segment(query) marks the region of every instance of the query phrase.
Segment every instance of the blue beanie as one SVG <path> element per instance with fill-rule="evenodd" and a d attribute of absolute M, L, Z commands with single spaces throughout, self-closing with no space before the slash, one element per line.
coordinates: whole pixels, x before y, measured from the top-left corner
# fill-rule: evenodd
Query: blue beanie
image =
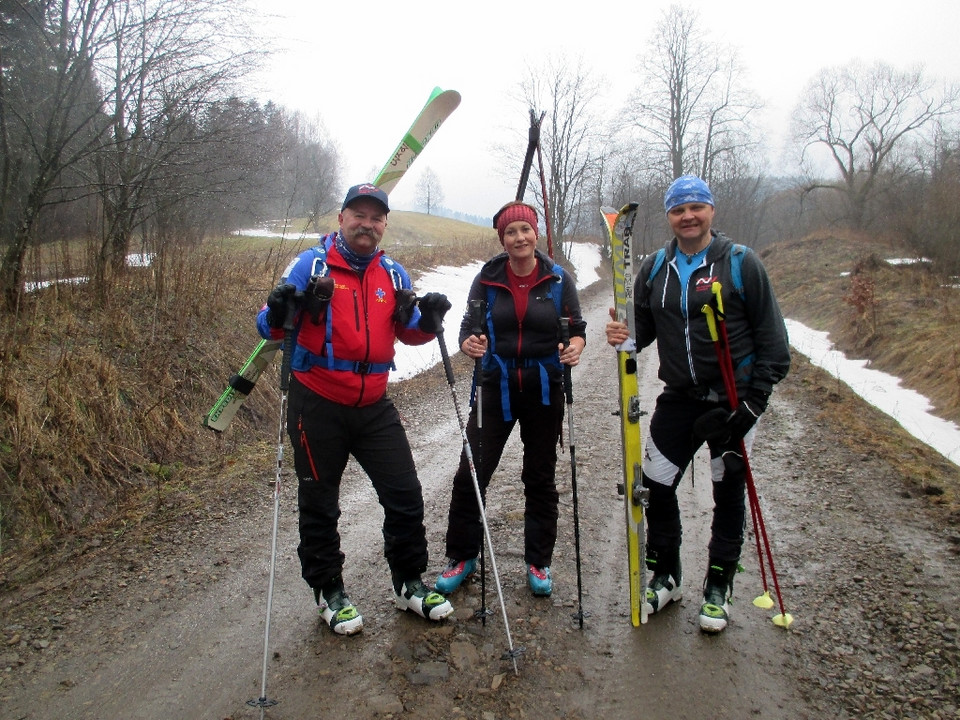
<path fill-rule="evenodd" d="M 688 203 L 703 203 L 714 206 L 714 200 L 709 188 L 705 182 L 697 176 L 685 175 L 676 179 L 670 186 L 665 194 L 664 205 L 666 213 L 676 206 Z"/>

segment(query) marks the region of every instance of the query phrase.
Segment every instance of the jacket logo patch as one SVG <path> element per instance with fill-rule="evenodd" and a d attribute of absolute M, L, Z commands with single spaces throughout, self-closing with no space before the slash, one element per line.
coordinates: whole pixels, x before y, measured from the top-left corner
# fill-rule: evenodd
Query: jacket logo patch
<path fill-rule="evenodd" d="M 695 291 L 698 292 L 711 291 L 713 283 L 718 280 L 717 276 L 711 276 L 709 277 L 697 279 L 695 285 Z"/>
<path fill-rule="evenodd" d="M 378 287 L 375 292 L 376 298 L 376 302 L 381 303 L 385 303 L 386 301 L 385 296 L 386 298 L 386 293 L 382 288 Z"/>

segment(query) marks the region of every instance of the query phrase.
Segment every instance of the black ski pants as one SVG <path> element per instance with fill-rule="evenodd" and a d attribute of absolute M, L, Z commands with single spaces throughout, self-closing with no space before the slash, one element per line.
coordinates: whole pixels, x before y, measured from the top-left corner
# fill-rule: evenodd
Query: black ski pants
<path fill-rule="evenodd" d="M 384 512 L 383 531 L 384 555 L 394 577 L 402 581 L 420 577 L 427 567 L 428 559 L 422 492 L 408 440 L 393 402 L 386 396 L 373 404 L 361 407 L 347 406 L 322 398 L 291 377 L 287 423 L 298 481 L 298 496 L 300 543 L 298 549 L 303 578 L 313 589 L 319 589 L 342 572 L 345 556 L 341 549 L 338 522 L 341 512 L 339 501 L 341 479 L 349 454 L 353 456 L 370 478 Z"/>
<path fill-rule="evenodd" d="M 659 396 L 651 420 L 643 462 L 643 486 L 650 488 L 650 503 L 647 515 L 647 542 L 652 551 L 669 554 L 679 551 L 682 537 L 682 526 L 677 493 L 677 488 L 686 468 L 703 442 L 693 437 L 694 422 L 703 414 L 720 406 L 719 403 L 692 398 L 686 394 L 667 390 Z M 723 444 L 709 443 L 714 506 L 708 552 L 710 561 L 718 561 L 725 565 L 739 561 L 744 538 L 746 470 L 738 440 Z M 749 451 L 754 435 L 753 428 L 745 439 Z"/>
<path fill-rule="evenodd" d="M 564 414 L 563 394 L 560 386 L 551 386 L 549 405 L 543 405 L 539 384 L 522 391 L 512 387 L 510 394 L 511 421 L 504 420 L 499 385 L 483 385 L 482 390 L 482 434 L 478 428 L 477 405 L 471 409 L 466 429 L 482 494 L 485 500 L 490 479 L 499 464 L 505 446 L 515 425 L 519 423 L 523 453 L 520 480 L 523 484 L 525 500 L 524 521 L 524 558 L 526 563 L 541 567 L 550 566 L 557 535 L 559 494 L 556 485 L 557 450 Z M 478 557 L 483 541 L 483 529 L 472 477 L 465 452 L 461 452 L 459 467 L 454 477 L 446 541 L 447 556 L 458 561 Z"/>

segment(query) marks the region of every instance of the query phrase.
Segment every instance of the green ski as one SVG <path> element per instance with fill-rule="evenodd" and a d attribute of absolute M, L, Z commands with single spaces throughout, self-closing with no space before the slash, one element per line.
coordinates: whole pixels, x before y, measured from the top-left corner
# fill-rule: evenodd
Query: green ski
<path fill-rule="evenodd" d="M 618 493 L 624 496 L 628 551 L 628 580 L 632 625 L 637 626 L 647 621 L 645 546 L 645 516 L 649 492 L 641 486 L 642 450 L 635 336 L 634 299 L 634 267 L 632 241 L 632 228 L 638 203 L 630 203 L 618 211 L 609 207 L 600 208 L 607 227 L 611 245 L 616 319 L 628 326 L 630 338 L 617 348 L 619 387 L 619 413 L 621 424 L 623 471 L 622 481 L 618 483 Z"/>
<path fill-rule="evenodd" d="M 435 87 L 419 114 L 373 182 L 385 192 L 389 194 L 413 163 L 441 125 L 459 105 L 462 96 L 456 91 Z M 204 426 L 220 432 L 226 429 L 262 374 L 280 348 L 280 341 L 261 340 L 238 373 L 231 378 L 226 389 L 203 419 Z"/>

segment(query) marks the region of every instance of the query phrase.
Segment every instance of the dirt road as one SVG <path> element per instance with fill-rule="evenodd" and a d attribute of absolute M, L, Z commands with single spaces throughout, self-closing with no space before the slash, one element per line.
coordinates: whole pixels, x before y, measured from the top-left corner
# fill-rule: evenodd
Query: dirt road
<path fill-rule="evenodd" d="M 583 296 L 589 343 L 575 377 L 574 416 L 581 533 L 584 627 L 578 628 L 569 454 L 561 455 L 562 513 L 552 599 L 533 598 L 527 590 L 522 560 L 522 499 L 518 445 L 509 445 L 488 496 L 488 515 L 513 644 L 524 650 L 514 673 L 496 589 L 488 578 L 486 604 L 494 612 L 483 625 L 473 617 L 482 599 L 478 580 L 451 596 L 458 612 L 439 626 L 394 610 L 380 532 L 382 515 L 368 480 L 351 465 L 344 482 L 342 530 L 347 588 L 366 620 L 362 635 L 342 639 L 321 624 L 296 560 L 295 480 L 287 478 L 281 498 L 280 535 L 268 668 L 268 718 L 466 718 L 475 719 L 706 718 L 953 718 L 959 712 L 956 532 L 908 492 L 895 468 L 840 441 L 845 429 L 828 426 L 817 414 L 825 402 L 858 402 L 801 362 L 774 395 L 755 448 L 753 467 L 787 607 L 796 619 L 790 632 L 776 627 L 751 601 L 761 590 L 753 534 L 747 538 L 731 626 L 717 637 L 700 634 L 697 619 L 710 512 L 709 477 L 703 453 L 682 483 L 684 599 L 636 630 L 629 623 L 622 501 L 614 490 L 620 467 L 614 354 L 601 337 L 609 293 L 596 285 Z M 257 465 L 230 469 L 231 479 L 209 478 L 235 491 L 208 506 L 95 541 L 67 567 L 54 568 L 37 583 L 1 598 L 0 717 L 26 719 L 136 718 L 140 720 L 255 718 L 262 712 L 246 702 L 259 696 L 273 501 L 265 480 L 273 477 L 276 424 L 267 422 Z M 443 533 L 451 479 L 461 442 L 449 388 L 441 372 L 432 371 L 393 389 L 413 444 L 425 495 L 433 580 L 443 561 Z M 641 354 L 645 408 L 651 408 L 658 389 L 655 352 Z M 458 402 L 466 409 L 470 366 L 456 358 Z"/>

